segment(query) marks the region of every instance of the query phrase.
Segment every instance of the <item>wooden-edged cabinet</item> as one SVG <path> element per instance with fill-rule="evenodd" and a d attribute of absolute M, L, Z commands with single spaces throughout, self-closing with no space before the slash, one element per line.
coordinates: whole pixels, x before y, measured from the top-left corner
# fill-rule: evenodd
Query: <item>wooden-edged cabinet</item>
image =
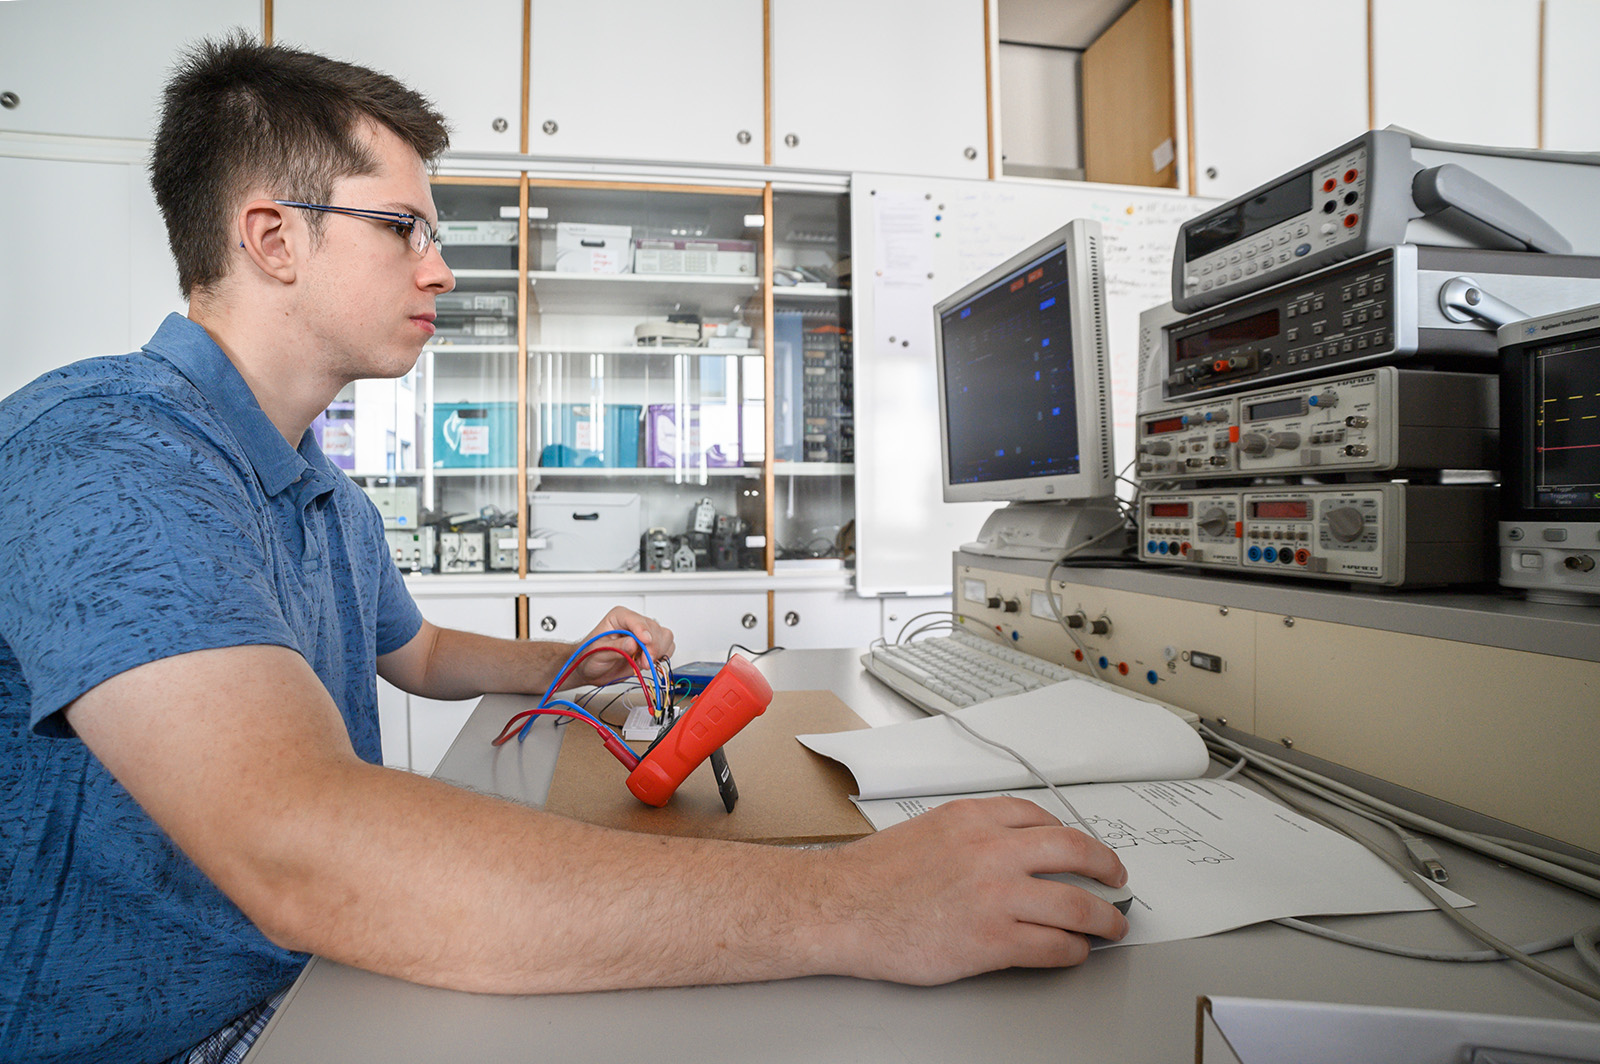
<path fill-rule="evenodd" d="M 22 0 L 0 4 L 0 132 L 11 132 L 147 140 L 155 134 L 163 88 L 182 50 L 203 38 L 220 38 L 238 29 L 259 37 L 262 26 L 261 0 L 142 0 L 138 3 L 107 3 L 102 0 Z"/>
<path fill-rule="evenodd" d="M 336 4 L 307 0 L 271 0 L 274 43 L 296 46 L 384 71 L 429 98 L 450 123 L 453 151 L 514 153 L 520 150 L 523 7 L 521 0 L 455 0 L 448 7 L 408 0 L 341 0 Z"/>
<path fill-rule="evenodd" d="M 564 0 L 532 0 L 528 94 L 530 153 L 549 158 L 607 158 L 660 163 L 704 163 L 759 166 L 764 162 L 763 21 L 761 5 L 747 0 L 694 0 L 665 4 L 650 0 L 595 0 L 582 4 Z"/>
<path fill-rule="evenodd" d="M 1240 195 L 1361 134 L 1367 127 L 1367 0 L 1189 0 L 1190 66 L 1195 194 L 1225 199 Z M 1270 90 L 1262 85 L 1263 69 L 1300 68 L 1306 76 L 1273 79 Z"/>

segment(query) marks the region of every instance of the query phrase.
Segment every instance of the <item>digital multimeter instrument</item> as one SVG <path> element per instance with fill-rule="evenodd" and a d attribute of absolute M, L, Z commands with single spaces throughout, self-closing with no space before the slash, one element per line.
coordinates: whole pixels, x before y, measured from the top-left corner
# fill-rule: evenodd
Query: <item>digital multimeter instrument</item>
<path fill-rule="evenodd" d="M 768 707 L 772 698 L 772 687 L 749 660 L 736 656 L 727 661 L 691 705 L 653 743 L 627 778 L 628 789 L 645 804 L 663 807 L 690 773 Z"/>

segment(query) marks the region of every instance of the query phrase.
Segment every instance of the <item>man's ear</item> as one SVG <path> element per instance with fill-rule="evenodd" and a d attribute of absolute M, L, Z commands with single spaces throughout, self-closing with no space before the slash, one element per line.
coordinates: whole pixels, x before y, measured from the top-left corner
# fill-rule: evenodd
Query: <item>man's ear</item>
<path fill-rule="evenodd" d="M 286 209 L 270 200 L 262 199 L 249 202 L 240 210 L 238 231 L 240 251 L 256 269 L 282 283 L 293 283 L 300 265 L 309 249 L 309 232 L 303 222 L 288 215 Z"/>

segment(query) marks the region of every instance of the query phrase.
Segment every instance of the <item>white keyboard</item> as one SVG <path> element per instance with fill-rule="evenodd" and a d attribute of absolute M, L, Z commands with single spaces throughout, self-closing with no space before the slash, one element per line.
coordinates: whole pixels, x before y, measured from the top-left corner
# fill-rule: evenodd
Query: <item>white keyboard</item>
<path fill-rule="evenodd" d="M 1080 675 L 1059 665 L 959 629 L 947 637 L 928 638 L 909 643 L 876 647 L 860 659 L 866 670 L 912 702 L 929 711 L 947 711 L 995 698 L 1042 687 Z"/>

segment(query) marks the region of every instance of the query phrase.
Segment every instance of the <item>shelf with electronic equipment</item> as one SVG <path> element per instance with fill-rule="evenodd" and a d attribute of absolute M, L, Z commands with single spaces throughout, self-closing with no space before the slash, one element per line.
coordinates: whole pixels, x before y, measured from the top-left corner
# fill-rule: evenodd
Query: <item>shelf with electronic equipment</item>
<path fill-rule="evenodd" d="M 456 287 L 437 296 L 436 334 L 412 372 L 397 380 L 356 383 L 319 420 L 325 449 L 371 496 L 385 515 L 397 557 L 408 572 L 512 574 L 530 591 L 577 574 L 606 575 L 653 589 L 694 570 L 761 591 L 793 582 L 778 563 L 832 559 L 847 585 L 853 514 L 848 200 L 843 188 L 782 190 L 758 182 L 690 185 L 533 176 L 435 176 L 440 236 Z M 446 534 L 456 553 L 451 566 L 444 563 Z"/>

